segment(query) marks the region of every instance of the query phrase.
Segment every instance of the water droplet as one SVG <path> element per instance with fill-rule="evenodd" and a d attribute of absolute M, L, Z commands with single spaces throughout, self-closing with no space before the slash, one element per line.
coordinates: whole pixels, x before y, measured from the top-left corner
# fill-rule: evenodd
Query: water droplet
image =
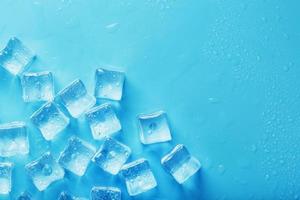
<path fill-rule="evenodd" d="M 219 166 L 218 164 L 218 169 L 217 169 L 219 173 L 219 174 L 223 175 L 224 174 L 226 170 L 224 166 L 225 165 L 220 164 Z"/>

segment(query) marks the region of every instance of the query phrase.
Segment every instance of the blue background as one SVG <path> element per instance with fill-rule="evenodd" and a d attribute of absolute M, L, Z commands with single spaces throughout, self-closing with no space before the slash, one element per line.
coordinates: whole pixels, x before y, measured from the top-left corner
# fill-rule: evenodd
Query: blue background
<path fill-rule="evenodd" d="M 16 0 L 1 0 L 0 5 L 0 47 L 3 49 L 10 37 L 17 36 L 39 56 L 30 71 L 50 70 L 54 73 L 56 92 L 76 78 L 82 79 L 91 93 L 93 91 L 94 75 L 96 67 L 113 65 L 126 72 L 126 83 L 119 113 L 123 127 L 123 133 L 117 138 L 131 146 L 133 153 L 132 160 L 142 157 L 147 158 L 150 162 L 159 185 L 157 189 L 131 199 L 300 199 L 300 193 L 300 92 L 300 24 L 299 1 L 295 0 L 139 0 L 51 0 L 34 0 L 30 1 Z M 13 176 L 13 187 L 10 196 L 0 196 L 4 199 L 14 198 L 24 190 L 28 190 L 37 199 L 56 199 L 60 191 L 65 190 L 77 196 L 88 197 L 92 185 L 117 186 L 122 189 L 124 199 L 129 198 L 122 181 L 103 172 L 92 163 L 86 175 L 81 179 L 67 172 L 65 180 L 56 183 L 43 193 L 37 191 L 25 173 L 23 165 L 50 149 L 57 157 L 71 134 L 75 134 L 98 147 L 102 143 L 93 141 L 89 129 L 83 119 L 76 121 L 52 143 L 45 142 L 38 131 L 29 124 L 31 152 L 27 157 L 18 157 L 7 159 L 16 163 Z M 8 122 L 16 120 L 26 120 L 41 104 L 27 104 L 22 101 L 19 81 L 0 69 L 0 122 Z M 202 163 L 203 169 L 184 185 L 178 185 L 160 166 L 159 160 L 173 145 L 183 143 Z M 144 146 L 139 142 L 136 121 L 137 114 L 159 110 L 164 109 L 168 114 L 173 136 L 172 142 L 163 144 Z"/>

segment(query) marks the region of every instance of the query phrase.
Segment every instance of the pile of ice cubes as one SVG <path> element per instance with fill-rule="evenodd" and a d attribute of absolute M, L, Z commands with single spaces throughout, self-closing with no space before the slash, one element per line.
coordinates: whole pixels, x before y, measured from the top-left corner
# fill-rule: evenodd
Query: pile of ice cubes
<path fill-rule="evenodd" d="M 35 58 L 35 54 L 29 49 L 17 38 L 12 38 L 0 54 L 0 66 L 13 75 L 20 77 L 24 102 L 46 102 L 29 117 L 33 125 L 38 129 L 45 140 L 50 141 L 58 137 L 65 128 L 70 124 L 70 120 L 84 116 L 89 126 L 94 139 L 103 141 L 102 145 L 97 149 L 86 141 L 74 136 L 69 139 L 59 157 L 55 158 L 50 152 L 41 152 L 41 156 L 33 160 L 24 166 L 33 183 L 39 191 L 44 191 L 54 182 L 63 180 L 66 170 L 80 177 L 84 175 L 91 161 L 112 176 L 119 175 L 123 178 L 129 195 L 134 196 L 157 187 L 157 181 L 149 163 L 144 157 L 131 162 L 127 162 L 132 152 L 129 147 L 113 138 L 114 135 L 120 133 L 122 127 L 114 106 L 110 103 L 104 103 L 96 106 L 96 99 L 101 99 L 113 101 L 121 101 L 125 76 L 123 72 L 101 68 L 96 70 L 94 95 L 89 94 L 84 84 L 80 79 L 76 79 L 55 95 L 52 73 L 48 71 L 36 72 L 28 72 L 28 68 Z M 179 184 L 183 183 L 198 171 L 201 166 L 199 161 L 191 155 L 184 145 L 178 144 L 161 159 L 161 165 Z M 6 158 L 18 155 L 28 154 L 30 150 L 27 128 L 24 122 L 16 121 L 0 125 L 0 157 Z M 172 138 L 166 114 L 163 110 L 151 113 L 137 115 L 138 126 L 141 143 L 145 145 L 170 141 Z M 10 194 L 12 187 L 13 163 L 2 161 L 0 165 L 0 194 Z M 90 193 L 90 199 L 95 200 L 109 199 L 116 200 L 121 199 L 121 190 L 115 187 L 93 186 Z M 57 199 L 64 200 L 86 199 L 75 197 L 63 191 Z M 25 192 L 18 199 L 31 199 L 31 195 Z"/>

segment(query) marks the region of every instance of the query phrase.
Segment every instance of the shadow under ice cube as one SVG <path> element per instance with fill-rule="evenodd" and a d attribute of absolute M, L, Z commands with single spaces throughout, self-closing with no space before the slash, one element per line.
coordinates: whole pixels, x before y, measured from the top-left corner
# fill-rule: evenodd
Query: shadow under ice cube
<path fill-rule="evenodd" d="M 123 72 L 104 69 L 100 68 L 96 70 L 95 79 L 95 96 L 98 98 L 108 99 L 115 100 L 121 100 L 123 91 L 123 86 L 125 78 L 125 74 Z"/>
<path fill-rule="evenodd" d="M 106 138 L 100 149 L 98 150 L 93 159 L 93 161 L 105 171 L 114 175 L 116 175 L 127 160 L 131 153 L 131 151 L 129 147 L 123 144 L 112 138 Z"/>
<path fill-rule="evenodd" d="M 189 153 L 185 146 L 181 144 L 180 144 L 176 146 L 175 146 L 173 150 L 171 151 L 161 159 L 161 163 L 166 170 L 168 172 L 174 177 L 177 182 L 181 184 L 183 183 L 198 171 L 201 167 L 201 165 L 199 161 Z"/>
<path fill-rule="evenodd" d="M 95 148 L 86 142 L 74 136 L 70 138 L 66 147 L 60 155 L 59 160 L 59 164 L 64 168 L 70 171 L 79 176 L 83 176 L 85 173 L 90 161 L 95 153 Z"/>
<path fill-rule="evenodd" d="M 147 160 L 143 159 L 140 159 L 133 162 L 124 165 L 122 168 L 120 172 L 124 179 L 126 184 L 127 190 L 130 196 L 134 196 L 147 191 L 157 186 L 157 183 L 155 178 L 150 168 L 150 166 Z"/>
<path fill-rule="evenodd" d="M 52 73 L 50 72 L 37 72 L 33 73 L 24 73 L 22 77 L 21 78 L 21 82 L 23 94 L 23 99 L 25 102 L 46 101 L 52 101 L 54 97 L 54 87 Z"/>
<path fill-rule="evenodd" d="M 172 139 L 171 136 L 170 130 L 167 119 L 166 113 L 162 111 L 158 111 L 150 114 L 142 114 L 138 116 L 139 129 L 140 135 L 140 139 L 143 144 L 150 144 L 169 141 Z"/>
<path fill-rule="evenodd" d="M 120 131 L 121 129 L 121 124 L 111 104 L 106 103 L 99 106 L 93 108 L 86 113 L 86 118 L 88 122 L 94 139 L 99 140 L 100 140 L 111 135 Z"/>
<path fill-rule="evenodd" d="M 13 75 L 18 75 L 25 71 L 26 69 L 31 63 L 34 60 L 35 56 L 32 52 L 32 51 L 25 47 L 21 41 L 17 38 L 13 37 L 9 41 L 6 46 L 0 53 L 0 66 L 1 66 Z"/>
<path fill-rule="evenodd" d="M 121 200 L 121 190 L 119 188 L 113 187 L 93 187 L 91 191 L 91 200 Z"/>
<path fill-rule="evenodd" d="M 2 124 L 0 126 L 0 156 L 5 157 L 16 156 L 14 155 L 22 154 L 20 155 L 28 154 L 29 150 L 29 145 L 27 132 L 25 123 L 23 122 L 10 122 L 12 123 Z"/>
<path fill-rule="evenodd" d="M 40 192 L 44 190 L 51 184 L 56 181 L 60 180 L 64 178 L 64 170 L 56 161 L 50 153 L 51 152 L 46 152 L 46 153 L 41 156 L 41 157 L 34 161 L 33 161 L 25 166 L 26 170 L 31 178 L 34 184 Z"/>
<path fill-rule="evenodd" d="M 69 112 L 72 117 L 77 118 L 79 117 L 85 112 L 92 107 L 93 107 L 96 102 L 96 100 L 93 96 L 89 95 L 82 81 L 78 79 L 74 81 L 59 93 L 58 96 L 63 104 Z"/>
<path fill-rule="evenodd" d="M 62 112 L 56 104 L 52 102 L 49 102 L 45 104 L 39 109 L 31 116 L 31 120 L 36 127 L 40 130 L 43 136 L 46 140 L 52 140 L 57 134 L 65 129 L 68 125 L 70 121 L 68 117 Z"/>
<path fill-rule="evenodd" d="M 9 194 L 11 191 L 11 180 L 12 174 L 13 164 L 8 162 L 1 162 L 0 165 L 0 194 Z"/>

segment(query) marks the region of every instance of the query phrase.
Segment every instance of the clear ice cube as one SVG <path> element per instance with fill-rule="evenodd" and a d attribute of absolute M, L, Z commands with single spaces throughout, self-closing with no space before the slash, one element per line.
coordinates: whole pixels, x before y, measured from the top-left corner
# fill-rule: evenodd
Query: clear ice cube
<path fill-rule="evenodd" d="M 88 94 L 88 93 L 85 86 L 81 80 L 77 79 L 74 81 L 59 93 L 58 95 L 62 103 L 66 108 L 69 112 L 72 117 L 77 118 L 81 116 L 82 114 L 95 105 L 96 101 L 95 97 Z"/>
<path fill-rule="evenodd" d="M 158 111 L 153 113 L 147 114 L 140 114 L 138 117 L 138 122 L 140 135 L 140 139 L 143 144 L 150 144 L 169 141 L 172 139 L 169 126 L 168 124 L 167 117 L 166 113 L 163 111 Z"/>
<path fill-rule="evenodd" d="M 196 158 L 191 155 L 184 145 L 180 144 L 174 147 L 170 152 L 161 159 L 161 163 L 167 172 L 171 174 L 175 179 L 178 183 L 182 184 L 198 171 L 201 167 L 200 163 Z"/>
<path fill-rule="evenodd" d="M 27 67 L 28 67 L 35 57 L 31 50 L 24 46 L 22 42 L 17 38 L 13 37 L 9 41 L 6 46 L 0 53 L 0 66 L 1 66 L 13 75 L 18 75 L 25 71 Z"/>
<path fill-rule="evenodd" d="M 61 192 L 58 198 L 58 200 L 87 200 L 89 199 L 79 197 L 75 197 L 66 192 Z"/>
<path fill-rule="evenodd" d="M 43 136 L 46 140 L 52 140 L 57 134 L 65 129 L 68 125 L 70 121 L 68 117 L 64 114 L 54 102 L 47 102 L 31 116 L 31 120 L 36 127 L 40 130 Z"/>
<path fill-rule="evenodd" d="M 91 191 L 91 200 L 121 200 L 121 190 L 119 188 L 113 187 L 93 187 Z"/>
<path fill-rule="evenodd" d="M 27 172 L 38 190 L 41 191 L 45 190 L 49 185 L 56 181 L 60 180 L 64 178 L 64 170 L 57 162 L 50 153 L 51 152 L 47 152 L 44 154 L 39 158 L 38 159 L 31 162 L 25 166 Z"/>
<path fill-rule="evenodd" d="M 16 199 L 19 200 L 31 200 L 32 199 L 30 194 L 26 192 L 24 192 Z"/>
<path fill-rule="evenodd" d="M 125 74 L 124 73 L 119 71 L 114 71 L 100 68 L 96 70 L 95 77 L 95 96 L 98 98 L 108 99 L 115 100 L 121 100 L 122 96 L 124 82 L 125 78 Z"/>
<path fill-rule="evenodd" d="M 23 93 L 23 99 L 25 102 L 46 101 L 52 101 L 54 97 L 54 87 L 52 73 L 50 72 L 37 72 L 33 73 L 24 73 L 22 77 L 21 78 L 21 82 Z"/>
<path fill-rule="evenodd" d="M 83 176 L 85 173 L 90 161 L 95 153 L 95 149 L 93 146 L 86 142 L 74 136 L 70 138 L 66 147 L 60 155 L 59 160 L 59 164 L 64 168 L 70 171 L 79 176 Z"/>
<path fill-rule="evenodd" d="M 22 154 L 20 155 L 28 154 L 29 150 L 29 145 L 27 132 L 25 123 L 23 122 L 10 122 L 12 123 L 2 124 L 0 126 L 0 156 L 5 157 L 16 156 L 14 155 Z"/>
<path fill-rule="evenodd" d="M 130 196 L 134 196 L 147 191 L 157 186 L 157 183 L 155 178 L 152 172 L 149 164 L 148 161 L 142 158 L 132 162 L 124 165 L 121 170 L 120 173 L 122 175 L 125 180 L 127 190 Z"/>
<path fill-rule="evenodd" d="M 114 175 L 116 175 L 127 160 L 131 153 L 131 151 L 129 147 L 123 144 L 112 138 L 106 138 L 104 142 L 93 158 L 93 161 L 105 171 Z"/>
<path fill-rule="evenodd" d="M 86 118 L 88 122 L 94 139 L 99 140 L 103 139 L 105 137 L 111 136 L 111 135 L 120 131 L 121 129 L 121 125 L 119 120 L 112 105 L 106 103 L 99 106 L 93 108 L 86 113 Z"/>
<path fill-rule="evenodd" d="M 13 164 L 8 162 L 1 162 L 0 165 L 0 194 L 9 194 L 11 191 L 11 180 L 12 174 Z"/>

